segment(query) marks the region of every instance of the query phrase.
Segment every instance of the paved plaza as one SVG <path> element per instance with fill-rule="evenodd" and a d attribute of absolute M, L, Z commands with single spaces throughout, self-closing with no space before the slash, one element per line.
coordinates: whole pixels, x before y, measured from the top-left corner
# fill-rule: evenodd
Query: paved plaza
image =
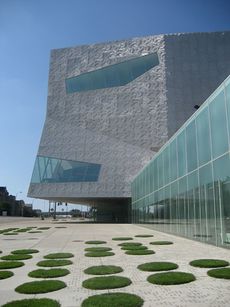
<path fill-rule="evenodd" d="M 136 294 L 143 298 L 145 307 L 199 307 L 224 307 L 230 306 L 230 280 L 225 280 L 209 277 L 206 273 L 208 269 L 196 268 L 189 265 L 190 260 L 204 258 L 221 259 L 230 261 L 230 251 L 228 250 L 155 231 L 140 226 L 128 224 L 100 224 L 76 223 L 63 220 L 54 221 L 47 219 L 43 221 L 39 219 L 23 218 L 7 218 L 0 217 L 0 229 L 11 227 L 27 227 L 34 226 L 51 228 L 40 233 L 20 233 L 16 236 L 7 236 L 0 233 L 0 244 L 1 256 L 8 255 L 12 250 L 29 248 L 38 249 L 39 253 L 33 254 L 33 258 L 25 261 L 25 266 L 10 270 L 14 272 L 14 276 L 8 279 L 0 280 L 0 305 L 13 300 L 36 297 L 40 298 L 45 297 L 58 300 L 63 307 L 79 307 L 84 299 L 92 295 L 110 292 L 124 292 Z M 49 293 L 36 295 L 28 295 L 16 293 L 14 289 L 22 283 L 37 280 L 27 276 L 29 272 L 38 268 L 35 264 L 48 254 L 57 252 L 69 252 L 74 253 L 73 264 L 65 267 L 72 272 L 67 276 L 56 278 L 65 282 L 68 286 L 61 290 Z M 154 285 L 146 281 L 147 277 L 154 273 L 141 271 L 136 268 L 140 264 L 153 261 L 169 261 L 179 264 L 178 271 L 188 272 L 195 275 L 196 281 L 187 284 L 166 286 Z M 112 290 L 89 290 L 82 287 L 82 281 L 94 276 L 85 274 L 83 270 L 94 265 L 117 265 L 122 267 L 124 271 L 116 275 L 124 276 L 131 279 L 132 284 L 126 287 Z M 155 237 L 141 238 L 135 238 L 135 242 L 140 242 L 156 252 L 152 255 L 127 255 L 118 245 L 121 241 L 113 241 L 112 237 L 133 237 L 142 234 L 151 234 Z M 93 258 L 84 256 L 84 249 L 91 246 L 83 242 L 88 240 L 103 240 L 108 243 L 99 246 L 107 246 L 113 248 L 114 256 Z M 174 245 L 149 245 L 149 241 L 162 240 L 172 241 Z M 61 226 L 67 228 L 55 228 Z"/>

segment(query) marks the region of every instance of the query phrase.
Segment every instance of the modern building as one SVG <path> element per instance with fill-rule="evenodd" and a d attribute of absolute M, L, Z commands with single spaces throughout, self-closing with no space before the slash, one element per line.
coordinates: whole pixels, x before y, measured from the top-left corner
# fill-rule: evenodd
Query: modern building
<path fill-rule="evenodd" d="M 97 219 L 105 221 L 128 221 L 131 201 L 131 181 L 165 143 L 194 112 L 194 106 L 202 103 L 211 93 L 230 73 L 230 32 L 218 32 L 216 33 L 202 33 L 159 35 L 112 42 L 52 50 L 50 65 L 47 113 L 29 190 L 28 195 L 32 197 L 72 203 L 87 203 L 97 209 Z"/>

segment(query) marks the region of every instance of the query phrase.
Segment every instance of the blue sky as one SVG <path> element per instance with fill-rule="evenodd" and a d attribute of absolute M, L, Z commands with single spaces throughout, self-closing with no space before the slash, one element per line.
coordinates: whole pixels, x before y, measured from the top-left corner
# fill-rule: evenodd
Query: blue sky
<path fill-rule="evenodd" d="M 0 186 L 6 186 L 11 194 L 15 195 L 19 192 L 23 192 L 19 196 L 27 202 L 32 202 L 33 200 L 26 197 L 45 117 L 46 107 L 49 63 L 50 50 L 52 49 L 85 44 L 158 34 L 184 32 L 204 32 L 230 30 L 230 0 L 224 0 L 75 0 L 0 0 L 0 136 Z M 34 200 L 34 206 L 43 210 L 47 203 L 40 200 Z"/>

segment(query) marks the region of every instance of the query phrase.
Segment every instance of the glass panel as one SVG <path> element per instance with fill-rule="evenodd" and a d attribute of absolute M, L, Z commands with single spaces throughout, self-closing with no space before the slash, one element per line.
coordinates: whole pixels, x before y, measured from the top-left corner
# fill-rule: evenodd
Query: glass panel
<path fill-rule="evenodd" d="M 211 157 L 210 144 L 210 136 L 209 125 L 208 108 L 205 108 L 198 116 L 196 120 L 197 134 L 198 140 L 198 153 L 199 165 L 201 165 L 209 161 Z"/>
<path fill-rule="evenodd" d="M 31 183 L 46 183 L 69 182 L 91 182 L 98 181 L 101 165 L 97 164 L 67 160 L 53 158 L 41 156 L 37 156 L 33 173 Z"/>
<path fill-rule="evenodd" d="M 228 128 L 230 133 L 230 78 L 226 83 L 225 93 L 226 97 L 227 112 L 228 120 Z"/>
<path fill-rule="evenodd" d="M 184 175 L 186 171 L 186 162 L 185 145 L 185 133 L 184 131 L 178 136 L 177 140 L 177 144 L 178 158 L 179 163 L 178 164 L 178 176 L 180 177 Z"/>
<path fill-rule="evenodd" d="M 230 161 L 229 154 L 226 155 L 218 159 L 213 162 L 214 170 L 215 191 L 216 209 L 216 220 L 217 218 L 216 224 L 217 232 L 218 238 L 217 236 L 218 241 L 222 244 L 230 244 Z"/>
<path fill-rule="evenodd" d="M 177 149 L 176 140 L 175 140 L 169 145 L 170 147 L 170 165 L 171 173 L 170 171 L 171 177 L 171 181 L 175 180 L 177 177 Z"/>
<path fill-rule="evenodd" d="M 211 103 L 209 108 L 210 114 L 211 131 L 212 147 L 213 158 L 214 158 L 224 153 L 228 150 L 228 139 L 227 130 L 226 115 L 225 104 L 224 91 L 221 91 L 214 99 Z"/>
<path fill-rule="evenodd" d="M 78 76 L 66 79 L 66 91 L 68 94 L 72 93 L 99 89 L 112 87 L 123 86 L 129 83 L 154 67 L 159 64 L 159 61 L 157 53 L 153 53 L 148 55 L 143 56 L 129 60 L 113 65 L 108 66 L 103 68 L 86 73 L 82 74 Z"/>
<path fill-rule="evenodd" d="M 186 128 L 186 146 L 187 158 L 187 162 L 188 172 L 192 171 L 197 168 L 197 154 L 196 135 L 196 123 L 194 119 Z"/>

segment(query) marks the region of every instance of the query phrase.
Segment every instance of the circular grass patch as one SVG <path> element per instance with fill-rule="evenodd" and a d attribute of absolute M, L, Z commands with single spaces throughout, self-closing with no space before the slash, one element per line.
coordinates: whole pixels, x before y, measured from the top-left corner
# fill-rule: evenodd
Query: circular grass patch
<path fill-rule="evenodd" d="M 29 277 L 38 278 L 54 278 L 64 276 L 69 274 L 70 272 L 69 270 L 60 268 L 58 269 L 50 269 L 44 270 L 46 269 L 40 269 L 32 271 L 28 274 Z"/>
<path fill-rule="evenodd" d="M 84 270 L 84 273 L 94 275 L 101 275 L 114 274 L 122 272 L 123 270 L 122 268 L 118 266 L 108 265 L 102 265 L 100 266 L 93 266 L 88 268 Z"/>
<path fill-rule="evenodd" d="M 151 250 L 147 250 L 149 249 L 145 250 L 128 250 L 124 253 L 126 254 L 131 255 L 146 255 L 155 254 L 155 252 Z"/>
<path fill-rule="evenodd" d="M 53 254 L 49 254 L 43 257 L 46 259 L 56 259 L 67 258 L 71 258 L 75 256 L 71 253 L 51 253 Z"/>
<path fill-rule="evenodd" d="M 62 226 L 57 226 L 54 228 L 66 228 L 68 227 Z"/>
<path fill-rule="evenodd" d="M 19 293 L 30 294 L 34 294 L 51 292 L 59 290 L 66 287 L 66 285 L 63 281 L 57 280 L 44 280 L 40 281 L 36 281 L 25 283 L 15 288 L 15 291 Z"/>
<path fill-rule="evenodd" d="M 131 284 L 132 283 L 130 279 L 125 277 L 119 276 L 106 276 L 104 277 L 96 277 L 88 279 L 84 281 L 83 280 L 82 286 L 85 288 L 94 290 L 111 289 L 125 287 Z"/>
<path fill-rule="evenodd" d="M 8 232 L 2 234 L 4 235 L 8 235 L 6 236 L 11 235 L 18 235 L 18 233 L 12 233 L 14 232 L 10 233 L 11 232 L 7 233 Z"/>
<path fill-rule="evenodd" d="M 84 300 L 81 306 L 84 307 L 106 307 L 110 306 L 117 307 L 139 307 L 143 306 L 144 301 L 143 300 L 143 299 L 136 295 L 127 293 L 121 293 L 117 292 L 115 293 L 106 293 L 98 295 L 95 295 L 91 296 Z"/>
<path fill-rule="evenodd" d="M 196 267 L 205 268 L 211 268 L 220 267 L 224 267 L 229 265 L 229 262 L 225 261 L 226 260 L 212 259 L 200 259 L 192 261 L 189 264 L 192 266 Z"/>
<path fill-rule="evenodd" d="M 207 273 L 209 276 L 217 278 L 226 279 L 230 279 L 230 268 L 220 268 L 222 269 L 217 269 L 209 270 Z"/>
<path fill-rule="evenodd" d="M 41 227 L 36 229 L 40 230 L 47 230 L 51 228 L 52 227 Z"/>
<path fill-rule="evenodd" d="M 170 241 L 153 241 L 155 242 L 150 242 L 151 245 L 170 245 L 174 243 Z"/>
<path fill-rule="evenodd" d="M 92 252 L 104 252 L 112 250 L 112 248 L 106 247 L 93 247 L 89 248 L 85 248 L 85 251 Z"/>
<path fill-rule="evenodd" d="M 10 253 L 14 254 L 29 254 L 38 253 L 39 251 L 35 249 L 23 249 L 19 250 L 15 250 Z"/>
<path fill-rule="evenodd" d="M 146 234 L 143 234 L 139 235 L 135 235 L 135 237 L 145 238 L 152 237 L 154 236 L 152 235 Z"/>
<path fill-rule="evenodd" d="M 92 240 L 90 241 L 86 241 L 85 244 L 104 244 L 108 242 L 104 241 L 96 240 Z"/>
<path fill-rule="evenodd" d="M 112 240 L 119 241 L 133 240 L 133 238 L 131 237 L 114 237 L 116 238 L 112 238 Z"/>
<path fill-rule="evenodd" d="M 6 279 L 13 276 L 15 274 L 13 272 L 9 271 L 0 271 L 0 280 L 5 279 Z"/>
<path fill-rule="evenodd" d="M 51 299 L 43 298 L 41 299 L 26 299 L 13 301 L 6 304 L 2 305 L 2 307 L 60 307 L 61 305 L 56 301 Z"/>
<path fill-rule="evenodd" d="M 174 263 L 170 262 L 148 262 L 150 263 L 145 263 L 138 266 L 137 268 L 142 271 L 151 271 L 149 272 L 156 271 L 164 271 L 176 269 L 178 268 L 178 265 Z"/>
<path fill-rule="evenodd" d="M 145 246 L 124 246 L 120 249 L 125 250 L 146 250 L 149 249 Z"/>
<path fill-rule="evenodd" d="M 117 245 L 120 246 L 141 246 L 142 244 L 143 243 L 135 242 L 124 242 Z"/>
<path fill-rule="evenodd" d="M 24 263 L 19 261 L 0 261 L 0 269 L 11 269 L 20 267 L 24 265 Z"/>
<path fill-rule="evenodd" d="M 85 253 L 85 256 L 90 257 L 103 257 L 116 255 L 112 252 L 106 251 L 104 252 L 89 252 Z"/>
<path fill-rule="evenodd" d="M 46 267 L 56 267 L 68 265 L 72 264 L 72 261 L 65 259 L 55 260 L 55 259 L 53 260 L 44 260 L 37 263 L 37 266 Z"/>
<path fill-rule="evenodd" d="M 147 278 L 147 281 L 154 284 L 165 285 L 174 285 L 188 283 L 193 281 L 196 279 L 194 275 L 190 273 L 180 272 L 168 272 L 164 273 L 158 273 L 151 275 Z"/>
<path fill-rule="evenodd" d="M 3 260 L 24 260 L 31 259 L 32 257 L 31 255 L 25 254 L 20 254 L 22 255 L 18 254 L 10 254 L 12 255 L 7 255 L 0 258 Z"/>

